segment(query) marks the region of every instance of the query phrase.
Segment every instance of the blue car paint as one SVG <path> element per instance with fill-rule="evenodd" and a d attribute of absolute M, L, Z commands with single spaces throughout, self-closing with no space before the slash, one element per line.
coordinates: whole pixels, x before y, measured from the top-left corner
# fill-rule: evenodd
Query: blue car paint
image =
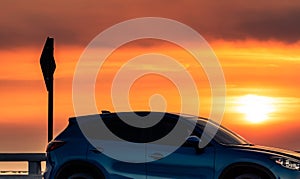
<path fill-rule="evenodd" d="M 182 146 L 173 153 L 159 160 L 145 163 L 131 163 L 119 161 L 106 156 L 89 143 L 81 132 L 75 118 L 71 118 L 68 127 L 53 140 L 64 141 L 65 145 L 47 153 L 47 168 L 44 177 L 47 179 L 53 179 L 65 164 L 74 161 L 87 162 L 95 166 L 104 174 L 105 178 L 145 178 L 149 179 L 153 178 L 207 178 L 218 179 L 229 167 L 239 164 L 251 164 L 262 167 L 272 174 L 275 178 L 292 179 L 296 179 L 300 178 L 300 171 L 288 169 L 275 163 L 271 158 L 276 157 L 292 158 L 299 161 L 300 157 L 299 153 L 267 147 L 251 145 L 240 146 L 230 145 L 224 145 L 220 144 L 213 139 L 209 145 L 199 151 L 192 147 L 188 147 Z M 146 158 L 150 156 L 150 152 L 156 152 L 150 150 L 146 152 Z M 151 149 L 151 144 L 146 144 L 148 148 Z"/>

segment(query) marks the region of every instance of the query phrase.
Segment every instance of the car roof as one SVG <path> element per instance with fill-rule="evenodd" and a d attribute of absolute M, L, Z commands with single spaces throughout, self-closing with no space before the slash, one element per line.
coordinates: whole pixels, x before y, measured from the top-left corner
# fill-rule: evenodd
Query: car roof
<path fill-rule="evenodd" d="M 149 115 L 150 113 L 160 115 L 158 114 L 162 114 L 165 116 L 163 117 L 172 118 L 176 118 L 181 117 L 187 119 L 188 121 L 191 120 L 195 120 L 196 117 L 198 121 L 199 120 L 202 121 L 205 123 L 209 121 L 211 122 L 213 122 L 208 119 L 203 117 L 199 117 L 194 115 L 179 113 L 164 112 L 154 111 L 135 111 L 117 112 L 112 112 L 104 110 L 101 114 L 93 114 L 85 115 L 74 117 L 70 117 L 69 120 L 70 121 L 76 120 L 76 118 L 80 118 L 84 120 L 84 118 L 99 117 L 99 116 L 104 119 L 115 117 L 119 115 L 124 115 L 122 116 L 130 115 L 134 113 L 139 116 L 143 117 Z"/>
<path fill-rule="evenodd" d="M 104 117 L 104 118 L 108 117 L 112 116 L 111 117 L 115 116 L 119 114 L 120 115 L 124 115 L 129 114 L 127 115 L 134 113 L 137 115 L 142 117 L 145 116 L 149 115 L 150 113 L 159 114 L 163 114 L 167 116 L 173 116 L 175 117 L 182 116 L 178 113 L 179 114 L 175 113 L 164 112 L 148 111 L 135 111 L 119 112 L 114 112 L 106 111 L 102 111 L 102 113 L 100 114 L 92 114 L 84 115 L 80 115 L 76 117 L 70 117 L 70 119 L 77 118 L 87 118 L 95 116 L 95 117 L 100 115 L 100 117 Z"/>

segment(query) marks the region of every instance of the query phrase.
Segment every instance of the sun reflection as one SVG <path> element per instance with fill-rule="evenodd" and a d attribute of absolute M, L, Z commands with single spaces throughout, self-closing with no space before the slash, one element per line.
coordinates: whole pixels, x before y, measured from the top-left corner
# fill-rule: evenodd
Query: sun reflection
<path fill-rule="evenodd" d="M 244 114 L 246 120 L 252 123 L 261 123 L 269 119 L 271 113 L 275 111 L 274 102 L 275 104 L 275 99 L 271 97 L 262 96 L 254 95 L 246 95 L 238 98 L 236 102 L 238 106 L 236 110 L 239 112 Z"/>

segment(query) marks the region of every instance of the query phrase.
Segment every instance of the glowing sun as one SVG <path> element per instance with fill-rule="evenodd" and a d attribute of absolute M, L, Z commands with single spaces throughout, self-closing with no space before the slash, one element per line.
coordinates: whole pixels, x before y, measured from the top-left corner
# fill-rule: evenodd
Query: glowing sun
<path fill-rule="evenodd" d="M 274 112 L 275 110 L 274 104 L 275 100 L 273 98 L 264 96 L 252 95 L 244 95 L 246 96 L 239 97 L 237 100 L 237 111 L 244 114 L 246 120 L 252 123 L 259 123 L 263 122 L 269 118 L 270 113 Z"/>

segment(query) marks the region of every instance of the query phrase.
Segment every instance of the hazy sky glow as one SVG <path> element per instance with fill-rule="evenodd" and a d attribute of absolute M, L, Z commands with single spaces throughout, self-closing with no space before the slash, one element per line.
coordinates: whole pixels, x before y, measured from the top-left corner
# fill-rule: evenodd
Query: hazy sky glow
<path fill-rule="evenodd" d="M 220 61 L 225 75 L 227 87 L 226 106 L 223 124 L 227 127 L 237 132 L 254 143 L 296 150 L 300 150 L 300 144 L 298 140 L 300 124 L 298 117 L 300 113 L 300 82 L 299 78 L 300 68 L 300 1 L 240 1 L 236 0 L 220 1 L 189 0 L 185 1 L 153 1 L 143 0 L 121 1 L 117 0 L 107 1 L 94 0 L 87 2 L 79 0 L 53 1 L 35 1 L 31 0 L 23 1 L 10 0 L 1 2 L 0 21 L 0 57 L 1 61 L 0 70 L 0 112 L 0 152 L 44 152 L 47 138 L 47 95 L 39 63 L 40 54 L 47 35 L 55 38 L 55 57 L 57 66 L 55 74 L 55 135 L 67 125 L 69 116 L 74 116 L 72 101 L 72 80 L 76 65 L 81 54 L 90 41 L 103 30 L 117 23 L 133 18 L 149 16 L 162 17 L 173 19 L 188 25 L 198 31 L 210 44 Z M 146 53 L 161 53 L 171 56 L 176 59 L 195 77 L 201 100 L 201 108 L 200 115 L 208 117 L 211 93 L 205 74 L 187 53 L 173 44 L 152 40 L 142 40 L 126 44 L 112 54 L 98 77 L 95 91 L 99 110 L 105 109 L 114 111 L 110 97 L 111 82 L 115 74 L 123 63 L 138 55 Z M 180 102 L 177 88 L 169 81 L 159 76 L 149 75 L 140 79 L 133 85 L 129 96 L 133 108 L 137 110 L 148 110 L 148 99 L 154 94 L 158 93 L 164 96 L 168 104 L 167 110 L 177 112 L 180 108 Z M 269 100 L 264 108 L 272 108 L 268 112 L 264 122 L 252 122 L 246 119 L 250 109 L 239 110 L 238 106 L 243 105 L 251 109 L 251 105 L 243 103 L 239 100 L 245 101 L 245 96 L 259 96 Z"/>

